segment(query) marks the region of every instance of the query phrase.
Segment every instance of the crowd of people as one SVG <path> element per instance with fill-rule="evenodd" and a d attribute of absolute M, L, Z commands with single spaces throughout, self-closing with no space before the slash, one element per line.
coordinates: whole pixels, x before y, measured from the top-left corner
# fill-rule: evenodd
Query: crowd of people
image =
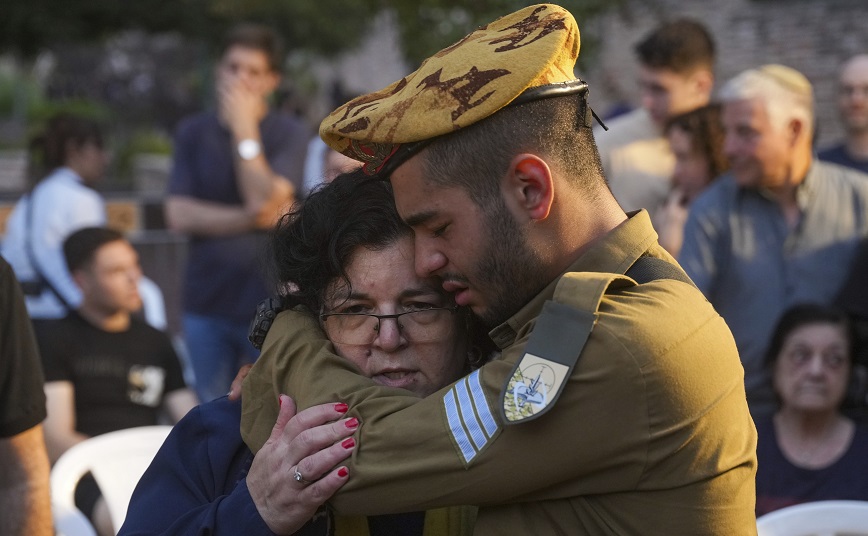
<path fill-rule="evenodd" d="M 545 3 L 504 16 L 422 62 L 418 70 L 378 91 L 350 98 L 324 119 L 314 141 L 305 123 L 268 105 L 279 84 L 283 53 L 279 36 L 266 26 L 242 23 L 227 34 L 215 71 L 215 107 L 179 123 L 165 207 L 167 226 L 190 238 L 183 294 L 183 333 L 188 363 L 181 360 L 163 326 L 149 324 L 137 251 L 124 235 L 107 227 L 103 200 L 95 188 L 108 163 L 100 125 L 66 113 L 53 118 L 32 145 L 45 172 L 10 214 L 0 260 L 0 401 L 0 449 L 4 451 L 0 495 L 0 534 L 51 534 L 47 470 L 66 450 L 92 436 L 127 427 L 169 422 L 176 426 L 135 490 L 123 528 L 112 525 L 95 481 L 83 479 L 75 501 L 102 534 L 499 534 L 509 532 L 587 534 L 748 534 L 756 531 L 756 517 L 793 504 L 826 499 L 868 500 L 868 358 L 868 54 L 851 58 L 840 69 L 839 110 L 847 138 L 818 151 L 812 83 L 800 72 L 779 64 L 756 65 L 717 85 L 715 39 L 699 21 L 665 21 L 636 43 L 639 100 L 636 108 L 602 124 L 592 109 L 587 82 L 574 76 L 580 29 L 568 11 Z M 256 304 L 271 296 L 275 315 L 260 352 L 248 338 Z M 240 369 L 247 378 L 227 396 Z"/>

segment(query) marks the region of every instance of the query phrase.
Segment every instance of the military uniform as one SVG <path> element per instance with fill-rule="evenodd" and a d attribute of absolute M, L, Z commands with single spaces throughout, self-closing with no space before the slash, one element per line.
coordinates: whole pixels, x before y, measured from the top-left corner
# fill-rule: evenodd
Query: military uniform
<path fill-rule="evenodd" d="M 643 254 L 671 260 L 658 244 L 646 212 L 639 212 L 591 247 L 559 278 L 492 334 L 503 355 L 455 384 L 421 400 L 401 390 L 378 386 L 336 355 L 311 316 L 295 311 L 280 314 L 244 387 L 242 433 L 254 452 L 264 443 L 277 416 L 277 393 L 290 393 L 302 407 L 343 400 L 362 421 L 348 481 L 331 502 L 340 513 L 376 514 L 456 504 L 480 504 L 475 534 L 755 534 L 754 510 L 756 458 L 756 433 L 746 405 L 742 368 L 728 327 L 695 287 L 680 281 L 661 279 L 637 286 L 622 274 Z M 560 396 L 547 413 L 532 420 L 506 426 L 501 407 L 508 402 L 505 389 L 546 300 L 596 309 L 596 321 Z M 577 327 L 565 324 L 555 328 L 566 332 Z"/>

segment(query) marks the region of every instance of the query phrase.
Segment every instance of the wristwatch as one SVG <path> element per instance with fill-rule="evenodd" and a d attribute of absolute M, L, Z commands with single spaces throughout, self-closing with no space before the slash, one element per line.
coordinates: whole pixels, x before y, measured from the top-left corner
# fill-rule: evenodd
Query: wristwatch
<path fill-rule="evenodd" d="M 238 142 L 237 149 L 238 155 L 245 160 L 252 160 L 261 154 L 261 145 L 259 141 L 252 139 L 245 139 Z"/>

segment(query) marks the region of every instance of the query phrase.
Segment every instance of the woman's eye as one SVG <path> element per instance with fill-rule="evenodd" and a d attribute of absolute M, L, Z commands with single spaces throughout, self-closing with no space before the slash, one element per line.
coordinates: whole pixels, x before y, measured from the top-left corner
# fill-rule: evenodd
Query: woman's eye
<path fill-rule="evenodd" d="M 810 353 L 804 349 L 795 349 L 791 354 L 791 359 L 793 362 L 801 364 L 809 360 L 810 358 Z"/>
<path fill-rule="evenodd" d="M 415 311 L 426 310 L 440 307 L 439 305 L 430 303 L 422 302 L 411 302 L 404 306 L 405 311 Z"/>
<path fill-rule="evenodd" d="M 351 305 L 342 308 L 337 312 L 345 314 L 361 314 L 369 312 L 369 308 L 365 305 L 359 304 Z"/>

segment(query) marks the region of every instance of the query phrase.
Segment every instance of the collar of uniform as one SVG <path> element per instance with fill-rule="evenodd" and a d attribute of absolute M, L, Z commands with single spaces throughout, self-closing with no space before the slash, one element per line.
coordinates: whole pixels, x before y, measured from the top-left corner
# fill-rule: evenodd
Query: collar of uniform
<path fill-rule="evenodd" d="M 643 210 L 628 213 L 628 218 L 611 231 L 596 241 L 573 262 L 565 272 L 595 272 L 624 274 L 637 259 L 657 242 L 657 235 L 653 228 L 648 212 Z M 544 303 L 552 298 L 560 276 L 547 286 L 527 304 L 505 322 L 494 328 L 489 334 L 493 341 L 502 350 L 512 345 L 533 327 L 533 322 L 540 313 Z"/>

